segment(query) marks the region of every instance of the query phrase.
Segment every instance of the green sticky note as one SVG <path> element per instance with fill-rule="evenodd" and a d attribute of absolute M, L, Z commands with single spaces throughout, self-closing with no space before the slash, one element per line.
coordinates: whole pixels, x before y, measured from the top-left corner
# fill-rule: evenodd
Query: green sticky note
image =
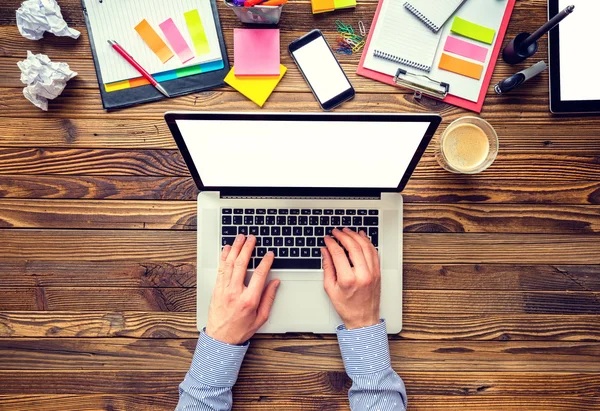
<path fill-rule="evenodd" d="M 350 8 L 356 7 L 356 0 L 334 0 L 334 5 L 335 9 Z"/>
<path fill-rule="evenodd" d="M 197 8 L 184 13 L 186 24 L 196 52 L 196 56 L 200 56 L 209 53 L 210 49 L 204 28 L 199 14 Z"/>
<path fill-rule="evenodd" d="M 488 44 L 492 44 L 494 39 L 495 34 L 495 30 L 474 23 L 466 20 L 459 17 L 455 17 L 451 29 L 452 32 L 462 36 Z"/>

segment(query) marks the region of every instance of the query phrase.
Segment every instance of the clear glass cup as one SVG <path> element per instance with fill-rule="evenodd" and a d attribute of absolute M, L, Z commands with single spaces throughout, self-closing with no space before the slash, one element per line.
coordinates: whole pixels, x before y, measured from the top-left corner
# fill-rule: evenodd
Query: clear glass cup
<path fill-rule="evenodd" d="M 458 119 L 451 123 L 438 138 L 435 153 L 438 163 L 445 169 L 450 172 L 462 174 L 474 174 L 482 172 L 490 166 L 497 156 L 499 147 L 498 137 L 492 126 L 486 121 L 478 117 L 471 116 L 467 116 Z"/>

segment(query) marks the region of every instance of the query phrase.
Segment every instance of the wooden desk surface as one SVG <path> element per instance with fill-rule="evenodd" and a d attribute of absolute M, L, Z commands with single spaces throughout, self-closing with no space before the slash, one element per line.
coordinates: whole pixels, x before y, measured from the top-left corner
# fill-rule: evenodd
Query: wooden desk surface
<path fill-rule="evenodd" d="M 173 410 L 178 398 L 177 387 L 189 366 L 197 336 L 195 325 L 196 189 L 161 117 L 166 110 L 257 110 L 255 105 L 227 87 L 109 113 L 103 112 L 79 0 L 59 0 L 66 20 L 83 33 L 78 41 L 51 36 L 35 43 L 18 35 L 14 12 L 21 0 L 3 0 L 0 9 L 0 404 L 1 410 Z M 390 341 L 394 368 L 406 382 L 411 410 L 591 410 L 600 408 L 600 117 L 554 118 L 548 111 L 548 77 L 546 72 L 513 93 L 499 98 L 490 90 L 481 116 L 491 122 L 500 136 L 500 154 L 491 168 L 474 177 L 456 176 L 439 168 L 429 148 L 405 191 L 404 296 L 404 330 Z M 256 337 L 251 346 L 234 392 L 236 410 L 301 410 L 346 409 L 348 384 L 333 336 L 288 335 Z M 395 112 L 441 112 L 446 124 L 469 112 L 434 101 L 415 102 L 410 93 L 354 75 L 359 56 L 338 57 L 359 94 L 340 111 Z M 66 61 L 79 74 L 45 114 L 24 99 L 16 65 L 29 50 L 46 53 L 55 61 Z M 281 23 L 283 51 L 291 40 L 317 26 L 334 43 L 334 21 L 370 23 L 377 2 L 362 0 L 355 11 L 341 11 L 312 17 L 309 1 L 293 1 L 285 7 Z M 274 111 L 319 111 L 318 105 L 286 52 L 281 61 L 290 69 L 263 109 Z M 518 1 L 507 36 L 536 28 L 544 21 L 546 0 Z M 232 28 L 239 26 L 232 13 L 219 7 L 231 57 Z M 516 70 L 500 62 L 491 84 Z M 547 58 L 545 39 L 537 56 L 519 67 Z"/>

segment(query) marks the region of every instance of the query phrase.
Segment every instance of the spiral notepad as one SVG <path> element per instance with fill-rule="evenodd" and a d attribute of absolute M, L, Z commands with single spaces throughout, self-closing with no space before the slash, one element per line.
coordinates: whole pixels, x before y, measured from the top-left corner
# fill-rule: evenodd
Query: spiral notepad
<path fill-rule="evenodd" d="M 409 11 L 405 8 L 403 0 L 388 0 L 383 5 L 380 20 L 372 40 L 374 47 L 374 57 L 384 59 L 429 72 L 432 66 L 441 35 L 430 30 Z"/>
<path fill-rule="evenodd" d="M 412 0 L 404 2 L 404 6 L 419 19 L 430 29 L 437 33 L 450 17 L 461 5 L 466 0 Z"/>

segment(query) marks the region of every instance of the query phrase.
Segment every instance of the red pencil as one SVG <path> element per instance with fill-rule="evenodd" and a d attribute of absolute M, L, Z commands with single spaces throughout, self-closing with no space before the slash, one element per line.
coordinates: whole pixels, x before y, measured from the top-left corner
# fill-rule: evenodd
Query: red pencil
<path fill-rule="evenodd" d="M 133 57 L 126 52 L 116 41 L 112 40 L 108 40 L 108 42 L 113 48 L 116 51 L 129 63 L 145 78 L 160 92 L 167 97 L 170 97 L 164 88 L 153 78 L 151 74 L 146 71 L 140 64 L 135 61 Z"/>

